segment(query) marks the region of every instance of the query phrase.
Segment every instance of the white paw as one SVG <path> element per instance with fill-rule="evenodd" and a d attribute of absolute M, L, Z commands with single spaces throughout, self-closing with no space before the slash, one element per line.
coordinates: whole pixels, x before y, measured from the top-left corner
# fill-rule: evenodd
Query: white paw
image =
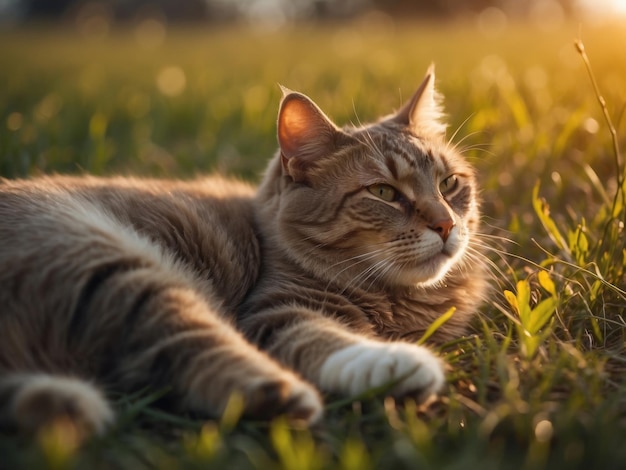
<path fill-rule="evenodd" d="M 363 341 L 337 351 L 330 355 L 323 364 L 320 373 L 320 388 L 324 391 L 354 396 L 373 388 L 400 381 L 391 387 L 389 393 L 394 396 L 417 394 L 421 400 L 441 390 L 445 380 L 442 362 L 426 348 L 406 343 L 383 343 L 371 341 Z"/>

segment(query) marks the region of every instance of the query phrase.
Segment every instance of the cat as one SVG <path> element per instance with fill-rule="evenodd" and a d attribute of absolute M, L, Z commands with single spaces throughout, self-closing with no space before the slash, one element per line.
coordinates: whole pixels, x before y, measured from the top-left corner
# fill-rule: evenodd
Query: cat
<path fill-rule="evenodd" d="M 114 421 L 114 411 L 106 393 L 170 387 L 169 400 L 176 409 L 219 417 L 234 391 L 243 398 L 245 416 L 267 420 L 279 414 L 311 425 L 323 415 L 322 393 L 351 396 L 388 383 L 390 396 L 411 395 L 421 400 L 439 392 L 445 383 L 444 364 L 430 349 L 415 344 L 432 322 L 454 306 L 457 312 L 432 337 L 439 342 L 459 337 L 485 295 L 484 263 L 470 245 L 478 230 L 479 212 L 474 170 L 444 138 L 445 127 L 432 66 L 414 95 L 400 110 L 368 125 L 337 127 L 308 96 L 284 88 L 277 122 L 279 150 L 269 164 L 259 188 L 217 176 L 178 181 L 118 177 L 46 176 L 0 182 L 0 425 L 32 434 L 62 419 L 70 423 L 80 435 L 102 434 Z"/>

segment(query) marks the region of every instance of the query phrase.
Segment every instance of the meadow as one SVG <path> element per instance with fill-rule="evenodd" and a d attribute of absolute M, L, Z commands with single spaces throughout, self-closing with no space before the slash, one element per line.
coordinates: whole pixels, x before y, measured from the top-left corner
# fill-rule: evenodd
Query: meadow
<path fill-rule="evenodd" d="M 328 399 L 324 423 L 313 430 L 293 429 L 280 419 L 268 424 L 240 420 L 236 399 L 219 421 L 169 414 L 152 405 L 163 391 L 146 389 L 133 396 L 115 397 L 120 421 L 107 435 L 79 447 L 63 429 L 54 429 L 33 441 L 0 432 L 0 468 L 214 468 L 359 469 L 381 468 L 494 469 L 626 468 L 626 232 L 626 174 L 623 150 L 626 146 L 626 20 L 612 24 L 564 24 L 554 28 L 514 23 L 503 31 L 479 29 L 472 21 L 440 24 L 395 23 L 384 17 L 373 16 L 345 25 L 296 25 L 275 30 L 242 27 L 168 28 L 149 23 L 112 30 L 42 26 L 0 32 L 0 176 L 11 178 L 51 172 L 144 175 L 185 178 L 212 170 L 256 181 L 276 147 L 275 121 L 280 95 L 278 83 L 310 95 L 337 123 L 366 122 L 399 107 L 419 84 L 428 65 L 434 60 L 450 126 L 448 135 L 477 167 L 481 183 L 485 253 L 492 265 L 493 299 L 480 310 L 467 336 L 436 348 L 449 365 L 447 391 L 427 407 L 383 398 L 379 390 L 352 400 Z"/>

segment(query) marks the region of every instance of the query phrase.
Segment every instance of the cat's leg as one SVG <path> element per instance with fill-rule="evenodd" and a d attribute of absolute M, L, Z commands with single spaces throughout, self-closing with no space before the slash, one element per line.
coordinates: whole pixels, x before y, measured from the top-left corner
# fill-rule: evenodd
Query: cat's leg
<path fill-rule="evenodd" d="M 62 204 L 42 206 L 52 214 L 35 212 L 40 208 L 18 212 L 7 226 L 0 253 L 0 298 L 3 308 L 0 312 L 0 367 L 7 373 L 26 370 L 61 371 L 81 377 L 92 377 L 109 389 L 117 391 L 135 391 L 148 386 L 154 389 L 170 389 L 168 396 L 177 408 L 212 416 L 221 415 L 233 393 L 239 394 L 244 402 L 244 413 L 250 417 L 268 418 L 281 414 L 307 422 L 315 421 L 322 413 L 322 405 L 317 390 L 249 343 L 221 316 L 222 306 L 208 283 L 158 244 L 109 216 L 96 206 L 67 199 Z M 37 230 L 23 231 L 11 228 L 30 224 L 28 216 L 36 222 Z"/>
<path fill-rule="evenodd" d="M 324 392 L 353 396 L 379 386 L 391 385 L 389 393 L 394 396 L 412 395 L 422 401 L 441 390 L 445 382 L 443 362 L 427 348 L 408 343 L 378 341 L 353 333 L 344 325 L 315 311 L 297 307 L 278 307 L 251 315 L 241 321 L 241 327 L 248 337 L 282 363 L 296 371 Z"/>
<path fill-rule="evenodd" d="M 95 434 L 102 434 L 113 422 L 114 415 L 110 406 L 99 389 L 92 384 L 79 379 L 39 373 L 23 373 L 4 376 L 0 379 L 0 427 L 17 429 L 27 434 L 31 434 L 59 423 L 73 428 L 74 434 L 78 439 Z"/>
<path fill-rule="evenodd" d="M 123 390 L 135 390 L 144 386 L 167 387 L 179 408 L 216 416 L 223 412 L 231 396 L 235 393 L 243 398 L 245 415 L 257 418 L 269 418 L 282 413 L 295 420 L 314 421 L 321 415 L 322 407 L 317 390 L 249 343 L 223 318 L 218 295 L 211 292 L 211 285 L 159 247 L 129 228 L 110 220 L 87 235 L 67 242 L 67 236 L 63 239 L 75 253 L 81 250 L 81 242 L 89 256 L 70 267 L 67 282 L 80 287 L 74 304 L 67 308 L 67 332 L 72 357 L 92 358 L 91 367 L 106 383 Z M 68 260 L 50 260 L 46 268 L 68 273 Z"/>
<path fill-rule="evenodd" d="M 243 399 L 245 416 L 266 420 L 280 414 L 299 421 L 314 422 L 321 416 L 322 406 L 317 390 L 249 343 L 229 325 L 211 310 L 195 291 L 182 286 L 162 286 L 117 325 L 111 325 L 113 335 L 121 338 L 117 344 L 115 357 L 104 366 L 114 382 L 126 389 L 135 389 L 148 384 L 158 387 L 170 387 L 180 408 L 214 416 L 222 414 L 232 394 L 237 392 Z M 144 273 L 146 284 L 150 284 L 149 277 L 160 276 L 158 272 Z M 112 285 L 105 289 L 110 292 Z"/>

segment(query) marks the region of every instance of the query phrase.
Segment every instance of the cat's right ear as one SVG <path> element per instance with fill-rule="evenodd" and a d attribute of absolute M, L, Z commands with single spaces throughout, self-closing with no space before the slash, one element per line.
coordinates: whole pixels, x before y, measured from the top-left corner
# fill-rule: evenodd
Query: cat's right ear
<path fill-rule="evenodd" d="M 306 181 L 306 173 L 314 165 L 316 160 L 333 152 L 336 147 L 337 137 L 341 132 L 336 126 L 313 101 L 303 94 L 282 87 L 283 97 L 279 111 L 277 128 L 283 171 L 298 182 Z"/>
<path fill-rule="evenodd" d="M 393 122 L 406 126 L 418 135 L 445 136 L 446 125 L 443 120 L 444 116 L 441 105 L 442 98 L 435 88 L 435 73 L 434 66 L 432 63 L 427 71 L 423 81 L 413 96 L 390 120 Z"/>

